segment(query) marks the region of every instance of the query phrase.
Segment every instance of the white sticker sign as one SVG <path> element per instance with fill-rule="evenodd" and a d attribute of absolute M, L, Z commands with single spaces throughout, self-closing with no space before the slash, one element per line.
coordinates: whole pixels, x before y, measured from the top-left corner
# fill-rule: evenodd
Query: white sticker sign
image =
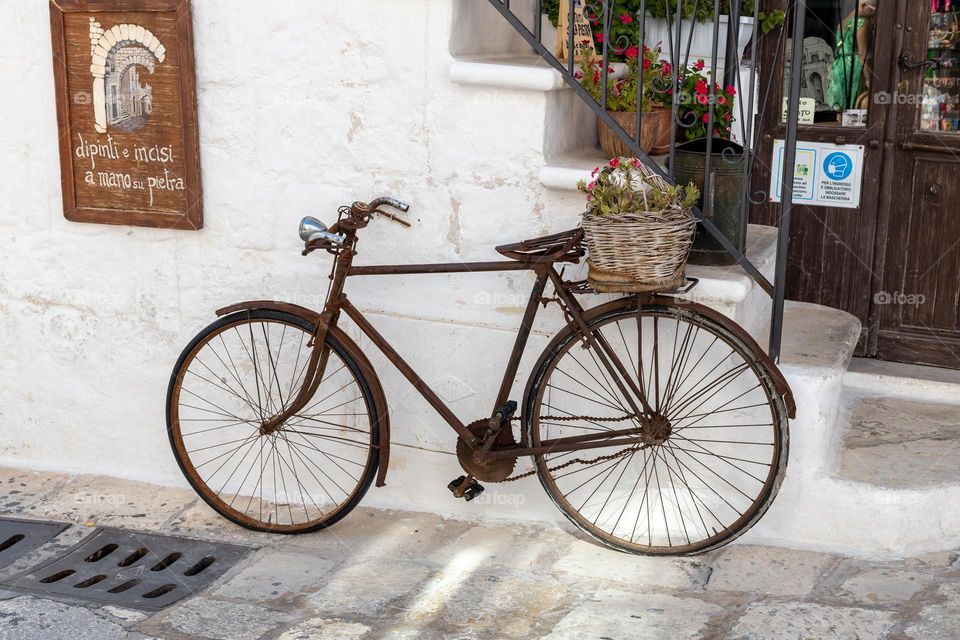
<path fill-rule="evenodd" d="M 795 203 L 816 206 L 842 208 L 858 208 L 860 204 L 864 158 L 864 147 L 860 145 L 845 145 L 841 146 L 821 143 L 799 141 L 797 145 L 793 199 Z M 775 140 L 773 150 L 773 168 L 770 188 L 771 202 L 780 202 L 782 198 L 782 189 L 785 149 L 784 140 Z"/>
<path fill-rule="evenodd" d="M 799 102 L 798 119 L 798 124 L 814 124 L 815 120 L 816 100 L 812 98 L 800 98 Z M 782 104 L 782 111 L 781 122 L 786 122 L 788 115 L 789 99 L 785 97 Z"/>

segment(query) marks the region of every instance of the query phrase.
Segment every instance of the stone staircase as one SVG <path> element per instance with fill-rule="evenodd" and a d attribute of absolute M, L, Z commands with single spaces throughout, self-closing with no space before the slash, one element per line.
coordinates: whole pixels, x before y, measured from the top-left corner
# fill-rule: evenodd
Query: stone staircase
<path fill-rule="evenodd" d="M 960 545 L 960 513 L 949 506 L 960 500 L 960 457 L 954 454 L 954 443 L 960 431 L 960 380 L 924 381 L 868 372 L 848 371 L 861 329 L 859 321 L 845 312 L 810 304 L 787 302 L 780 366 L 795 393 L 799 413 L 791 425 L 791 454 L 788 475 L 776 502 L 761 522 L 743 538 L 744 542 L 839 550 L 861 556 L 902 555 Z M 466 7 L 474 34 L 482 30 L 489 38 L 450 49 L 456 58 L 449 69 L 452 81 L 490 101 L 517 105 L 513 117 L 542 133 L 542 164 L 538 172 L 544 223 L 549 232 L 574 225 L 582 207 L 582 199 L 575 184 L 606 159 L 597 143 L 594 113 L 564 84 L 560 75 L 534 54 L 485 1 Z M 719 310 L 742 325 L 766 348 L 771 305 L 770 299 L 740 267 L 691 267 L 688 273 L 701 281 L 687 297 Z M 776 229 L 753 225 L 749 226 L 747 256 L 771 280 L 776 252 Z M 518 512 L 491 512 L 491 516 L 540 520 L 557 518 L 544 501 L 527 493 Z M 503 126 L 494 116 L 487 122 L 473 122 L 479 130 Z"/>

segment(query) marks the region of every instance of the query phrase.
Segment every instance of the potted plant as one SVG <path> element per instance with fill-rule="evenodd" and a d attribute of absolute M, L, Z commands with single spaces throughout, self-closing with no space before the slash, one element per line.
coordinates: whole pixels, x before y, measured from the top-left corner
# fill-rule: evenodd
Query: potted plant
<path fill-rule="evenodd" d="M 678 121 L 683 133 L 683 138 L 689 141 L 710 137 L 708 130 L 710 119 L 710 106 L 713 105 L 713 126 L 712 137 L 728 139 L 732 138 L 732 125 L 734 118 L 734 107 L 737 93 L 734 86 L 722 87 L 718 82 L 712 82 L 710 70 L 706 69 L 705 61 L 700 59 L 681 73 L 678 79 L 679 91 L 676 99 L 678 103 Z M 711 95 L 711 83 L 714 87 Z"/>
<path fill-rule="evenodd" d="M 642 112 L 640 146 L 645 153 L 663 154 L 669 151 L 672 128 L 672 114 L 668 106 L 671 68 L 669 63 L 659 61 L 660 53 L 658 49 L 643 48 L 641 59 L 639 48 L 632 47 L 624 53 L 627 60 L 625 73 L 620 74 L 611 66 L 603 73 L 601 63 L 596 60 L 583 64 L 577 76 L 584 88 L 598 103 L 602 103 L 604 78 L 606 74 L 607 94 L 607 112 L 632 138 L 636 139 L 638 91 L 641 91 L 641 108 Z M 598 132 L 601 146 L 608 157 L 633 156 L 627 145 L 602 119 L 598 119 Z"/>
<path fill-rule="evenodd" d="M 589 281 L 597 292 L 643 292 L 669 290 L 684 283 L 684 273 L 696 226 L 692 210 L 700 195 L 699 189 L 692 184 L 685 186 L 672 185 L 635 158 L 617 157 L 604 166 L 595 168 L 590 182 L 582 181 L 577 185 L 586 198 L 587 209 L 581 218 L 589 256 Z"/>
<path fill-rule="evenodd" d="M 646 36 L 644 41 L 652 43 L 662 43 L 663 50 L 669 54 L 671 48 L 670 41 L 676 42 L 677 33 L 673 25 L 676 21 L 678 2 L 681 2 L 680 51 L 676 52 L 680 58 L 712 60 L 714 47 L 713 39 L 714 3 L 701 0 L 670 0 L 666 2 L 653 2 L 647 4 Z M 747 45 L 755 33 L 754 17 L 756 0 L 743 0 L 737 42 L 737 59 L 742 60 Z M 724 67 L 729 26 L 730 0 L 721 0 L 720 7 L 718 41 L 716 62 L 718 67 Z M 785 22 L 785 15 L 782 10 L 776 10 L 769 13 L 760 12 L 758 15 L 763 35 Z M 630 0 L 622 0 L 628 4 Z"/>
<path fill-rule="evenodd" d="M 599 51 L 604 41 L 609 35 L 608 60 L 615 62 L 622 62 L 629 47 L 639 47 L 642 40 L 647 43 L 662 43 L 663 55 L 669 55 L 671 26 L 675 19 L 678 0 L 647 2 L 646 38 L 641 39 L 637 15 L 641 8 L 641 0 L 613 0 L 609 5 L 612 13 L 608 35 L 598 4 L 590 5 L 587 16 L 592 25 L 595 43 Z M 712 25 L 714 14 L 714 3 L 706 0 L 683 0 L 681 34 L 681 54 L 686 58 L 686 49 L 691 27 L 695 31 L 689 59 L 712 59 Z M 739 59 L 743 59 L 743 53 L 755 30 L 754 25 L 755 0 L 744 0 L 742 4 L 738 48 Z M 729 19 L 729 0 L 721 0 L 720 28 L 718 52 L 718 65 L 722 67 Z M 780 9 L 768 12 L 758 12 L 761 31 L 764 35 L 785 22 L 785 13 Z M 558 14 L 561 8 L 559 0 L 543 0 L 543 12 L 549 19 L 544 23 L 556 27 Z"/>
<path fill-rule="evenodd" d="M 683 72 L 677 99 L 679 125 L 687 142 L 676 147 L 671 168 L 677 180 L 688 181 L 696 185 L 704 192 L 708 146 L 711 154 L 710 208 L 702 200 L 696 204 L 735 246 L 740 244 L 741 212 L 744 174 L 743 147 L 733 141 L 732 126 L 736 90 L 733 86 L 723 87 L 712 80 L 704 61 L 700 59 Z M 698 224 L 698 231 L 689 260 L 692 264 L 731 265 L 734 261 L 717 240 Z M 713 127 L 710 131 L 710 109 L 713 104 Z M 708 138 L 714 139 L 708 144 Z"/>

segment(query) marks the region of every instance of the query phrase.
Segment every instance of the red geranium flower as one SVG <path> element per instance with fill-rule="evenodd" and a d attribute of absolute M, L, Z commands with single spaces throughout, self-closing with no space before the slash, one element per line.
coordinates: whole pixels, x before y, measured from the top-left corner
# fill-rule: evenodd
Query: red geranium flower
<path fill-rule="evenodd" d="M 698 71 L 702 71 L 704 69 L 705 65 L 705 64 L 704 60 L 700 59 L 694 64 L 694 68 Z"/>
<path fill-rule="evenodd" d="M 626 48 L 625 54 L 626 58 L 631 59 L 639 58 L 639 51 L 637 47 L 633 45 Z M 644 68 L 646 68 L 646 60 Z"/>
<path fill-rule="evenodd" d="M 736 89 L 732 86 L 728 86 L 727 88 L 726 86 L 726 91 L 730 96 L 734 96 L 737 95 Z"/>
<path fill-rule="evenodd" d="M 642 68 L 645 70 L 649 69 L 651 65 L 651 61 L 649 59 L 645 58 L 643 59 Z"/>
<path fill-rule="evenodd" d="M 604 39 L 604 35 L 602 32 L 600 33 L 595 34 L 595 38 L 598 43 L 603 43 Z"/>
<path fill-rule="evenodd" d="M 695 92 L 702 95 L 707 93 L 709 89 L 705 81 L 704 82 L 701 78 L 697 83 L 695 87 Z"/>
<path fill-rule="evenodd" d="M 631 24 L 634 20 L 632 16 L 626 13 L 620 16 L 620 20 L 622 24 L 627 25 Z"/>
<path fill-rule="evenodd" d="M 620 162 L 620 158 L 614 158 L 610 161 L 609 165 L 614 168 L 618 167 Z"/>

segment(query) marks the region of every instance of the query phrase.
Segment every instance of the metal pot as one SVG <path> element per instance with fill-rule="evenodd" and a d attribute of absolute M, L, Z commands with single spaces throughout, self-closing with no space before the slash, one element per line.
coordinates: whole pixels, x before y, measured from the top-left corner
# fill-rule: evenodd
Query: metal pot
<path fill-rule="evenodd" d="M 726 139 L 714 138 L 711 151 L 711 169 L 712 179 L 708 188 L 704 187 L 707 155 L 707 139 L 699 139 L 677 146 L 672 169 L 678 184 L 695 183 L 701 190 L 702 195 L 698 207 L 720 230 L 727 239 L 742 252 L 741 214 L 745 171 L 743 146 Z M 697 229 L 697 234 L 689 260 L 690 264 L 707 265 L 728 265 L 737 262 L 701 224 Z M 712 200 L 712 210 L 708 212 L 704 204 Z"/>

